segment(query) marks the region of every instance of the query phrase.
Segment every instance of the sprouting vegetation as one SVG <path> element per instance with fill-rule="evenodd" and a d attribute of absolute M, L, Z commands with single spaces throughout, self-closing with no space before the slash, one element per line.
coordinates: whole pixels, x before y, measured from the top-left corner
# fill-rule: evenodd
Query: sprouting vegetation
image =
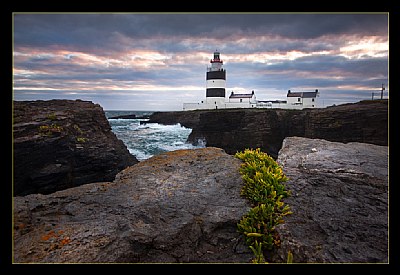
<path fill-rule="evenodd" d="M 84 135 L 84 131 L 76 124 L 74 124 L 73 127 L 74 132 L 76 136 L 76 141 L 79 143 L 84 143 L 88 141 L 89 140 L 88 138 L 83 136 Z"/>
<path fill-rule="evenodd" d="M 55 124 L 50 124 L 52 125 L 41 125 L 39 128 L 39 134 L 42 135 L 50 137 L 54 135 L 52 134 L 58 134 L 62 132 L 63 131 L 63 127 L 59 125 Z"/>
<path fill-rule="evenodd" d="M 84 143 L 88 141 L 88 138 L 82 137 L 76 137 L 76 141 L 79 143 Z"/>
<path fill-rule="evenodd" d="M 47 114 L 47 118 L 52 121 L 57 120 L 57 117 L 55 113 L 53 113 L 48 115 Z"/>
<path fill-rule="evenodd" d="M 280 246 L 280 240 L 279 236 L 275 231 L 275 226 L 284 222 L 284 216 L 291 214 L 290 207 L 281 200 L 289 196 L 291 191 L 286 190 L 284 183 L 288 180 L 278 163 L 272 157 L 258 149 L 247 149 L 242 152 L 236 152 L 235 157 L 243 161 L 239 171 L 243 177 L 244 184 L 241 190 L 241 195 L 245 196 L 250 202 L 252 207 L 246 215 L 244 215 L 237 225 L 239 232 L 243 233 L 246 242 L 255 255 L 255 259 L 253 259 L 253 263 L 266 263 L 263 254 L 263 249 L 271 250 L 275 246 Z M 292 260 L 292 255 L 289 251 L 288 256 L 288 262 Z"/>

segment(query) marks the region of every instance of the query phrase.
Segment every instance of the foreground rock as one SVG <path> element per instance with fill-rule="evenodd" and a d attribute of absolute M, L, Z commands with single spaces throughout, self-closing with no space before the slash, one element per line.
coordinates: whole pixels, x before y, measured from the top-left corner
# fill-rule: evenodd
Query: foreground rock
<path fill-rule="evenodd" d="M 292 250 L 294 262 L 365 263 L 388 263 L 388 147 L 354 142 L 346 144 L 317 139 L 311 139 L 296 137 L 285 138 L 282 148 L 279 153 L 278 161 L 283 167 L 284 172 L 290 179 L 287 183 L 287 188 L 292 191 L 292 196 L 284 200 L 292 208 L 293 214 L 286 217 L 285 223 L 277 228 L 282 241 L 282 246 L 269 257 L 271 261 L 279 262 L 286 259 L 287 251 Z"/>
<path fill-rule="evenodd" d="M 101 106 L 88 101 L 56 100 L 48 101 L 14 101 L 13 134 L 14 164 L 14 195 L 24 195 L 34 193 L 46 194 L 60 190 L 88 183 L 100 181 L 112 181 L 117 173 L 128 166 L 138 163 L 137 159 L 130 154 L 126 146 L 113 133 Z"/>
<path fill-rule="evenodd" d="M 61 191 L 48 195 L 36 194 L 14 198 L 14 250 L 15 262 L 182 262 L 234 262 L 249 263 L 253 257 L 253 253 L 246 245 L 237 231 L 237 223 L 250 208 L 245 199 L 239 196 L 242 182 L 238 169 L 241 162 L 217 148 L 205 148 L 193 150 L 180 150 L 159 155 L 127 168 L 118 174 L 113 182 L 94 183 Z"/>
<path fill-rule="evenodd" d="M 98 262 L 229 263 L 249 263 L 254 256 L 237 230 L 237 222 L 251 209 L 246 200 L 239 195 L 243 183 L 238 170 L 241 162 L 221 149 L 209 147 L 201 149 L 175 151 L 159 155 L 127 168 L 119 173 L 113 182 L 92 183 L 46 195 L 35 194 L 14 198 L 14 260 L 19 263 L 38 262 Z M 285 183 L 292 195 L 284 200 L 290 207 L 293 213 L 285 217 L 285 223 L 276 227 L 282 246 L 266 254 L 269 263 L 286 262 L 288 250 L 293 253 L 293 261 L 303 263 L 388 263 L 388 147 L 362 143 L 340 143 L 317 139 L 291 137 L 285 139 L 277 161 L 283 166 L 283 170 L 290 180 Z"/>

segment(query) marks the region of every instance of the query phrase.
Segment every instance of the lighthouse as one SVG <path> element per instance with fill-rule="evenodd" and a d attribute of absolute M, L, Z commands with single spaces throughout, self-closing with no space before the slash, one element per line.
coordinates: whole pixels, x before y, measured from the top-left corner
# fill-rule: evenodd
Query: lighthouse
<path fill-rule="evenodd" d="M 206 77 L 206 98 L 200 102 L 194 103 L 183 103 L 183 110 L 205 110 L 216 109 L 239 108 L 270 108 L 293 109 L 316 108 L 316 97 L 320 95 L 317 89 L 315 92 L 298 92 L 294 93 L 289 90 L 287 96 L 287 100 L 258 100 L 253 89 L 251 93 L 239 93 L 232 91 L 229 96 L 226 96 L 226 72 L 223 66 L 223 62 L 220 58 L 220 53 L 216 50 L 207 68 Z"/>
<path fill-rule="evenodd" d="M 218 107 L 225 107 L 225 98 L 226 76 L 226 72 L 223 68 L 223 62 L 220 58 L 220 52 L 216 51 L 214 53 L 213 59 L 209 60 L 211 65 L 207 67 L 206 78 L 206 104 L 209 105 L 215 106 L 214 109 L 218 109 Z"/>

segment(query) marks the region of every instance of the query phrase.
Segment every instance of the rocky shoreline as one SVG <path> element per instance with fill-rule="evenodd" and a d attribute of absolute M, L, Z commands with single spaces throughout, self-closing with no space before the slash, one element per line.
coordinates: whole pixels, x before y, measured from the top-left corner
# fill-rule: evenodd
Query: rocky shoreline
<path fill-rule="evenodd" d="M 112 132 L 101 106 L 85 101 L 52 100 L 32 102 L 14 102 L 14 180 L 13 215 L 14 263 L 250 263 L 253 254 L 237 231 L 236 224 L 249 209 L 248 201 L 240 195 L 242 181 L 238 169 L 241 162 L 229 153 L 244 146 L 254 147 L 261 145 L 270 151 L 277 150 L 277 160 L 288 177 L 287 188 L 293 194 L 284 201 L 291 207 L 293 213 L 276 229 L 282 244 L 266 255 L 267 261 L 273 263 L 285 262 L 289 250 L 293 253 L 293 263 L 388 263 L 388 185 L 387 102 L 366 102 L 317 110 L 288 112 L 281 110 L 240 110 L 177 112 L 157 113 L 149 120 L 155 122 L 157 117 L 163 117 L 165 124 L 178 122 L 206 136 L 207 148 L 168 152 L 138 163 Z M 206 127 L 207 123 L 219 123 L 220 137 L 215 134 L 218 127 Z M 273 146 L 271 136 L 274 131 L 278 136 Z M 222 147 L 212 147 L 216 142 Z"/>
<path fill-rule="evenodd" d="M 187 140 L 194 143 L 198 140 L 205 140 L 208 146 L 223 148 L 228 154 L 234 154 L 247 148 L 260 148 L 276 159 L 284 138 L 294 136 L 323 139 L 338 142 L 359 142 L 387 146 L 388 142 L 388 100 L 367 100 L 356 103 L 350 103 L 326 108 L 295 110 L 275 109 L 239 109 L 186 111 L 174 112 L 157 112 L 152 114 L 148 122 L 155 122 L 163 124 L 173 124 L 178 123 L 193 130 Z"/>

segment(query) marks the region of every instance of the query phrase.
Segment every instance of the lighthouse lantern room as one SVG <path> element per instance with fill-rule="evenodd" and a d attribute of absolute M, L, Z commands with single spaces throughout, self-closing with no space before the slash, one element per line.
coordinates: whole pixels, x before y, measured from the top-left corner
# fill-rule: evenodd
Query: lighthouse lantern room
<path fill-rule="evenodd" d="M 214 53 L 213 59 L 210 60 L 211 66 L 207 67 L 206 78 L 206 103 L 215 106 L 215 109 L 218 109 L 218 106 L 224 105 L 225 101 L 226 74 L 226 72 L 223 68 L 223 62 L 220 58 L 220 54 L 217 50 Z"/>

